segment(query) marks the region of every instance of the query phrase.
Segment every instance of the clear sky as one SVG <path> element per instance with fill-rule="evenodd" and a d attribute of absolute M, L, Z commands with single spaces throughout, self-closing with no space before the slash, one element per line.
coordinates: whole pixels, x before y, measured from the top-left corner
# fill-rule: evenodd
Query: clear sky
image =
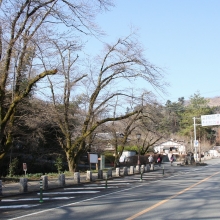
<path fill-rule="evenodd" d="M 138 29 L 140 40 L 146 50 L 146 58 L 152 63 L 162 68 L 166 73 L 166 81 L 171 84 L 167 89 L 168 95 L 162 95 L 158 98 L 165 103 L 168 99 L 175 102 L 179 97 L 183 97 L 187 100 L 192 95 L 198 92 L 204 97 L 213 97 L 220 96 L 220 4 L 220 0 L 116 0 L 114 8 L 107 12 L 97 16 L 97 24 L 106 32 L 107 36 L 103 40 L 109 43 L 113 43 L 118 38 L 129 34 L 131 25 Z M 88 46 L 96 55 L 101 48 L 101 43 L 93 39 L 88 42 Z"/>

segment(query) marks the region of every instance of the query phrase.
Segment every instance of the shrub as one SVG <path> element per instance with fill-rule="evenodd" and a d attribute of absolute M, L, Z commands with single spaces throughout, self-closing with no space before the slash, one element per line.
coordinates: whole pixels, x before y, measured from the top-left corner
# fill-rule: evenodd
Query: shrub
<path fill-rule="evenodd" d="M 63 168 L 63 160 L 61 156 L 59 156 L 56 158 L 55 165 L 57 169 L 58 173 L 62 173 L 61 172 Z"/>
<path fill-rule="evenodd" d="M 9 165 L 9 177 L 11 177 L 15 175 L 19 160 L 18 162 L 18 158 L 14 158 Z"/>

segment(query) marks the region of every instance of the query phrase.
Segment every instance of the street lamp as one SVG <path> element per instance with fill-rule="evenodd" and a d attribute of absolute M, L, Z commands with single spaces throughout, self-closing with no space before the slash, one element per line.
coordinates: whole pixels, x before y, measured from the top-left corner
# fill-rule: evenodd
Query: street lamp
<path fill-rule="evenodd" d="M 142 134 L 138 133 L 136 135 L 137 140 L 138 154 L 138 158 L 137 165 L 140 165 L 140 150 L 139 141 L 141 137 L 141 135 Z"/>

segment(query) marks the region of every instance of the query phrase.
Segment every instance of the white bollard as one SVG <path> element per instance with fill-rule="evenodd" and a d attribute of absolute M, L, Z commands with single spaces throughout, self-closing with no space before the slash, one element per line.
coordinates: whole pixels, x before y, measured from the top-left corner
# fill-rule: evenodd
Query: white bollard
<path fill-rule="evenodd" d="M 116 169 L 116 176 L 120 176 L 120 168 L 118 166 Z"/>
<path fill-rule="evenodd" d="M 140 166 L 138 165 L 136 165 L 136 172 L 140 173 Z"/>
<path fill-rule="evenodd" d="M 76 183 L 76 184 L 80 183 L 80 173 L 79 172 L 75 172 L 74 175 L 74 183 Z"/>
<path fill-rule="evenodd" d="M 43 190 L 47 190 L 48 188 L 48 176 L 45 176 L 45 175 L 41 177 L 42 179 L 42 186 Z"/>
<path fill-rule="evenodd" d="M 19 190 L 22 194 L 23 193 L 28 191 L 28 187 L 27 182 L 28 182 L 27 178 L 20 178 L 19 186 Z"/>
<path fill-rule="evenodd" d="M 59 180 L 59 186 L 64 187 L 65 185 L 65 174 L 60 174 L 59 177 L 58 182 Z"/>
<path fill-rule="evenodd" d="M 98 170 L 98 179 L 103 179 L 103 170 Z"/>
<path fill-rule="evenodd" d="M 92 172 L 91 171 L 87 171 L 86 180 L 88 181 L 92 181 Z"/>
<path fill-rule="evenodd" d="M 130 174 L 134 174 L 134 166 L 130 166 Z"/>
<path fill-rule="evenodd" d="M 128 175 L 127 167 L 123 167 L 123 175 L 126 176 Z"/>
<path fill-rule="evenodd" d="M 112 169 L 110 168 L 107 172 L 107 178 L 112 178 Z M 119 170 L 119 176 L 120 174 L 120 168 Z"/>
<path fill-rule="evenodd" d="M 146 172 L 150 171 L 150 165 L 148 163 L 145 168 Z"/>
<path fill-rule="evenodd" d="M 151 164 L 150 170 L 154 170 L 154 164 Z"/>

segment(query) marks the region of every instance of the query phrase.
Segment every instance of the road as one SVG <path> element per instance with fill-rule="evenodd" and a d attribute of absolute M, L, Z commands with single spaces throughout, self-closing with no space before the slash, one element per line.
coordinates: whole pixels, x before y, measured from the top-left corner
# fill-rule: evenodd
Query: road
<path fill-rule="evenodd" d="M 134 219 L 155 219 L 159 220 L 178 219 L 184 220 L 185 219 L 220 219 L 220 212 L 218 206 L 220 194 L 220 159 L 212 159 L 207 162 L 208 166 L 184 167 L 165 165 L 165 176 L 160 168 L 154 172 L 144 174 L 141 182 L 140 175 L 128 176 L 108 181 L 106 189 L 105 180 L 98 183 L 87 184 L 72 188 L 56 189 L 43 194 L 43 202 L 39 202 L 39 194 L 35 193 L 7 198 L 0 202 L 0 219 L 46 219 L 50 220 L 71 219 L 92 219 L 99 220 L 125 219 L 129 220 Z"/>

